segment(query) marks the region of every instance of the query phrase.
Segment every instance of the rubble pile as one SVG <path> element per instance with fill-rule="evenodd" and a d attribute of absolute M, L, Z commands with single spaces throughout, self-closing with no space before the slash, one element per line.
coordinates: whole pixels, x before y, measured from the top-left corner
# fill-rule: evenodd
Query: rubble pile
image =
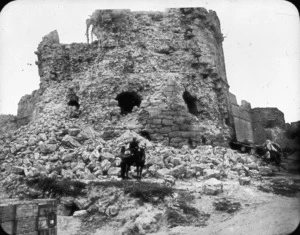
<path fill-rule="evenodd" d="M 271 175 L 275 169 L 268 166 L 263 166 L 261 161 L 253 155 L 243 154 L 225 147 L 214 147 L 210 145 L 202 145 L 192 148 L 185 146 L 180 149 L 150 141 L 133 131 L 125 130 L 119 137 L 106 141 L 101 138 L 99 133 L 78 119 L 62 118 L 66 114 L 62 113 L 55 118 L 44 115 L 34 122 L 15 131 L 1 136 L 0 160 L 1 164 L 1 177 L 3 185 L 10 192 L 24 193 L 24 187 L 19 187 L 24 177 L 31 178 L 42 176 L 80 180 L 97 180 L 109 178 L 117 179 L 120 172 L 119 164 L 121 160 L 118 156 L 123 145 L 127 147 L 132 138 L 136 137 L 140 144 L 146 146 L 146 164 L 143 174 L 143 178 L 159 178 L 172 185 L 178 179 L 186 179 L 195 178 L 200 181 L 207 180 L 205 190 L 209 194 L 215 194 L 222 191 L 219 180 L 225 178 L 239 180 L 241 185 L 247 185 L 253 180 L 259 180 L 262 175 Z M 134 176 L 136 167 L 132 167 L 130 174 Z"/>

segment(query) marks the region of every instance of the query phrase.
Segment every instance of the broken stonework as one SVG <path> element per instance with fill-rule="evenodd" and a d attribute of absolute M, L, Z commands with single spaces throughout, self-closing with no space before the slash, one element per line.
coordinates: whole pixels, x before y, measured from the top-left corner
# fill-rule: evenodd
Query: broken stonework
<path fill-rule="evenodd" d="M 80 211 L 75 211 L 73 215 L 73 217 L 81 217 L 86 215 L 87 213 L 87 211 L 85 210 L 78 210 Z"/>
<path fill-rule="evenodd" d="M 181 147 L 185 144 L 192 143 L 197 145 L 203 142 L 200 136 L 204 135 L 208 141 L 213 141 L 221 145 L 227 145 L 231 135 L 231 128 L 225 124 L 225 119 L 228 114 L 228 85 L 226 76 L 219 19 L 214 11 L 208 11 L 203 8 L 192 8 L 188 11 L 181 9 L 170 9 L 165 12 L 150 13 L 132 12 L 128 10 L 96 10 L 88 21 L 93 33 L 97 40 L 91 44 L 75 43 L 70 45 L 60 44 L 58 33 L 54 31 L 44 37 L 36 52 L 38 59 L 37 63 L 41 80 L 40 89 L 29 96 L 24 97 L 19 106 L 19 117 L 28 117 L 28 121 L 35 121 L 43 115 L 68 116 L 68 108 L 79 108 L 78 118 L 91 126 L 101 134 L 103 138 L 107 140 L 120 136 L 127 128 L 137 132 L 144 131 L 152 141 L 160 141 L 166 145 Z M 76 136 L 76 131 L 69 129 L 69 136 Z M 72 91 L 73 96 L 68 95 Z"/>
<path fill-rule="evenodd" d="M 203 188 L 203 192 L 208 195 L 216 195 L 223 192 L 223 186 L 222 182 L 214 178 L 211 178 L 207 180 L 204 183 Z"/>
<path fill-rule="evenodd" d="M 242 185 L 249 185 L 251 180 L 250 179 L 249 177 L 240 177 L 239 180 L 239 184 Z"/>
<path fill-rule="evenodd" d="M 220 171 L 212 169 L 204 169 L 203 172 L 203 174 L 206 179 L 215 178 L 219 179 L 220 177 Z"/>
<path fill-rule="evenodd" d="M 269 168 L 263 168 L 260 159 L 225 148 L 232 136 L 229 117 L 231 112 L 228 97 L 228 85 L 225 70 L 219 21 L 215 13 L 201 8 L 189 9 L 170 9 L 163 13 L 147 13 L 124 11 L 97 11 L 92 15 L 97 17 L 91 22 L 92 32 L 98 40 L 89 44 L 82 43 L 60 44 L 57 31 L 43 38 L 36 52 L 40 78 L 40 88 L 31 94 L 20 99 L 18 117 L 0 117 L 0 123 L 7 123 L 11 129 L 0 126 L 0 177 L 4 179 L 3 183 L 13 194 L 19 188 L 18 177 L 32 177 L 43 175 L 55 178 L 65 178 L 77 180 L 97 180 L 107 177 L 116 178 L 120 171 L 120 150 L 123 145 L 126 149 L 134 136 L 146 150 L 146 161 L 143 173 L 144 178 L 157 177 L 168 185 L 175 185 L 175 178 L 185 178 L 208 179 L 205 188 L 207 194 L 221 193 L 222 185 L 218 180 L 226 177 L 237 180 L 246 176 L 251 178 L 251 182 L 274 172 Z M 89 205 L 83 199 L 75 202 L 80 209 L 88 209 Z M 241 108 L 249 111 L 252 107 L 244 101 Z M 18 130 L 19 118 L 25 121 Z M 77 116 L 69 116 L 73 111 L 77 112 Z M 268 132 L 275 135 L 274 128 Z M 131 173 L 136 174 L 133 166 Z M 112 208 L 111 215 L 115 213 Z"/>

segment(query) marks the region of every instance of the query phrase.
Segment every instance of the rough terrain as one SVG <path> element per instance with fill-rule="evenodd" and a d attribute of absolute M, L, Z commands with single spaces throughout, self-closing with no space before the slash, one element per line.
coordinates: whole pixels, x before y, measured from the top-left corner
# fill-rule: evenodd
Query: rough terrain
<path fill-rule="evenodd" d="M 99 40 L 89 43 L 73 43 L 69 45 L 59 43 L 58 33 L 54 31 L 44 37 L 35 53 L 38 58 L 37 64 L 41 79 L 40 88 L 20 100 L 17 117 L 10 115 L 0 115 L 0 198 L 30 199 L 35 198 L 57 198 L 59 203 L 58 210 L 58 234 L 75 235 L 120 234 L 124 235 L 151 234 L 287 234 L 294 230 L 300 220 L 299 211 L 299 147 L 296 143 L 299 138 L 299 123 L 295 123 L 285 130 L 284 114 L 275 108 L 257 109 L 255 113 L 261 124 L 254 132 L 263 140 L 268 137 L 277 142 L 284 143 L 285 154 L 281 168 L 265 163 L 259 154 L 251 154 L 246 148 L 242 151 L 229 148 L 229 142 L 234 140 L 239 131 L 246 138 L 241 140 L 245 144 L 252 132 L 252 110 L 249 103 L 245 102 L 240 106 L 230 100 L 222 46 L 223 37 L 220 30 L 220 23 L 214 11 L 208 11 L 203 8 L 184 8 L 151 13 L 114 10 L 95 11 L 87 21 L 87 36 L 91 25 L 92 34 Z M 146 163 L 141 182 L 135 180 L 135 166 L 130 171 L 130 180 L 121 181 L 119 152 L 122 146 L 127 146 L 134 136 L 146 147 Z"/>
<path fill-rule="evenodd" d="M 188 192 L 198 195 L 195 199 L 193 206 L 204 211 L 210 215 L 207 225 L 202 227 L 188 226 L 180 226 L 168 228 L 167 224 L 162 223 L 161 227 L 155 232 L 146 234 L 166 235 L 169 234 L 194 234 L 244 234 L 248 235 L 257 234 L 268 234 L 272 235 L 277 234 L 289 234 L 295 230 L 300 220 L 300 193 L 296 194 L 291 197 L 270 193 L 266 193 L 259 190 L 254 186 L 240 186 L 237 182 L 227 179 L 224 183 L 224 193 L 214 196 L 207 196 L 200 193 L 194 193 L 199 190 L 198 182 L 187 182 L 181 181 L 176 183 L 176 188 L 187 188 Z M 96 226 L 92 229 L 88 226 L 83 226 L 80 218 L 60 216 L 58 226 L 61 234 L 89 234 L 93 235 L 108 234 L 122 234 L 122 229 L 111 225 L 101 227 L 96 225 L 99 223 L 96 219 L 90 223 Z M 224 197 L 234 202 L 241 202 L 241 207 L 238 211 L 230 213 L 223 211 L 217 211 L 212 203 Z M 299 176 L 292 176 L 292 178 L 299 180 Z M 130 210 L 124 215 L 130 217 Z M 144 234 L 142 233 L 126 233 L 129 234 Z"/>

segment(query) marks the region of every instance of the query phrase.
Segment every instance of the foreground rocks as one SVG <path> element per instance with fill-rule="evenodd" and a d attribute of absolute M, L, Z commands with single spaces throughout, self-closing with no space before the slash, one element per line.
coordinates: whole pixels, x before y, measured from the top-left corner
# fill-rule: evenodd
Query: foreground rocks
<path fill-rule="evenodd" d="M 56 178 L 66 178 L 76 180 L 93 180 L 110 178 L 117 179 L 120 172 L 118 155 L 122 146 L 127 146 L 134 136 L 140 141 L 140 145 L 146 145 L 146 164 L 143 173 L 143 178 L 160 178 L 172 185 L 179 179 L 196 179 L 200 180 L 217 179 L 232 179 L 239 180 L 242 185 L 248 185 L 250 181 L 260 180 L 261 176 L 270 176 L 277 170 L 266 165 L 254 155 L 240 153 L 225 147 L 214 147 L 210 145 L 202 145 L 192 148 L 185 146 L 179 149 L 149 141 L 133 131 L 125 131 L 118 137 L 107 141 L 103 140 L 95 130 L 78 120 L 66 118 L 56 119 L 44 117 L 35 122 L 23 127 L 0 138 L 2 145 L 0 149 L 1 175 L 2 183 L 12 194 L 16 193 L 18 182 L 24 175 L 28 178 L 43 176 L 48 176 Z M 130 175 L 135 176 L 135 168 L 131 167 Z"/>

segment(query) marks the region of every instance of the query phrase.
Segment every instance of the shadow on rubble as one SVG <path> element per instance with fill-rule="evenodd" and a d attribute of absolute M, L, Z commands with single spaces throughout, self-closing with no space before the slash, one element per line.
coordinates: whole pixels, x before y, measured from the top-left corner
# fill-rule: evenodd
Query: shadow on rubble
<path fill-rule="evenodd" d="M 233 202 L 230 200 L 226 198 L 218 198 L 213 204 L 214 208 L 219 211 L 230 213 L 230 214 L 235 212 L 239 210 L 241 207 L 241 203 L 239 202 Z"/>
<path fill-rule="evenodd" d="M 262 185 L 260 185 L 256 188 L 264 192 L 271 193 L 273 193 L 279 195 L 290 197 L 294 197 L 300 194 L 300 179 L 296 179 L 278 178 L 273 178 L 275 179 L 270 179 L 269 182 L 266 183 Z"/>
<path fill-rule="evenodd" d="M 163 184 L 153 183 L 147 182 L 125 181 L 102 181 L 100 182 L 93 182 L 93 186 L 101 186 L 105 188 L 110 187 L 122 188 L 124 191 L 124 193 L 130 195 L 128 196 L 134 197 L 139 199 L 141 204 L 150 202 L 151 203 L 155 204 L 159 202 L 164 201 L 165 197 L 172 197 L 174 192 L 174 189 Z"/>
<path fill-rule="evenodd" d="M 210 214 L 203 212 L 192 206 L 194 201 L 195 197 L 187 192 L 182 191 L 178 191 L 178 195 L 176 199 L 172 203 L 168 204 L 166 210 L 165 214 L 168 225 L 170 228 L 178 226 L 194 226 L 199 227 L 206 226 L 207 224 L 208 219 L 210 218 Z"/>

